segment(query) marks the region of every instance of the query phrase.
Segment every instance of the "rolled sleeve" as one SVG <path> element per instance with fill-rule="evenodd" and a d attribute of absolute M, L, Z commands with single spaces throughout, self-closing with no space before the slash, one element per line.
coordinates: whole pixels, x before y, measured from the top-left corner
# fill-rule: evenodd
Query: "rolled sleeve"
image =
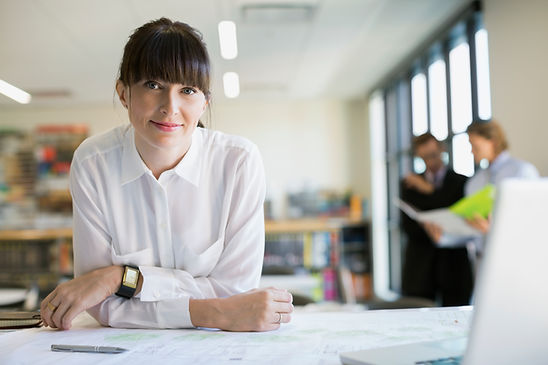
<path fill-rule="evenodd" d="M 100 304 L 88 310 L 91 315 L 99 321 L 102 325 L 120 328 L 190 328 L 194 327 L 191 320 L 189 309 L 189 298 L 185 297 L 177 299 L 148 302 L 143 302 L 136 298 L 128 299 L 112 296 Z"/>
<path fill-rule="evenodd" d="M 140 299 L 145 302 L 176 299 L 183 294 L 177 291 L 177 282 L 178 280 L 176 270 L 160 268 L 160 267 L 141 266 L 139 267 L 143 280 L 142 288 L 140 294 Z M 186 272 L 178 270 L 183 274 Z"/>

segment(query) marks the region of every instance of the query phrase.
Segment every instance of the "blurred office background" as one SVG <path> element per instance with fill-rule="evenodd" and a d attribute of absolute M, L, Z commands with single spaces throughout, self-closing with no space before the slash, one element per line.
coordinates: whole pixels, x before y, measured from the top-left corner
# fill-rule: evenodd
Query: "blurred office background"
<path fill-rule="evenodd" d="M 423 163 L 410 155 L 411 137 L 429 131 L 448 145 L 446 162 L 458 172 L 471 176 L 475 170 L 465 129 L 474 120 L 498 119 L 508 133 L 512 154 L 533 163 L 543 176 L 548 174 L 548 155 L 544 147 L 548 129 L 543 106 L 548 75 L 545 65 L 548 54 L 548 2 L 541 0 L 484 0 L 275 0 L 133 1 L 3 0 L 0 4 L 0 79 L 28 92 L 32 99 L 20 103 L 0 94 L 0 288 L 0 305 L 23 306 L 22 292 L 29 308 L 59 281 L 71 277 L 71 209 L 68 181 L 72 152 L 85 137 L 127 122 L 126 114 L 115 97 L 114 85 L 124 44 L 132 30 L 150 20 L 164 16 L 189 23 L 203 33 L 213 63 L 213 99 L 206 126 L 248 138 L 258 145 L 263 157 L 267 176 L 265 283 L 289 287 L 305 301 L 328 302 L 364 302 L 398 299 L 401 288 L 401 265 L 406 242 L 399 229 L 399 213 L 391 201 L 398 193 L 398 182 L 407 172 L 424 170 Z M 218 24 L 227 19 L 236 25 L 237 55 L 229 60 L 221 57 Z M 239 92 L 225 92 L 224 73 L 237 73 Z"/>

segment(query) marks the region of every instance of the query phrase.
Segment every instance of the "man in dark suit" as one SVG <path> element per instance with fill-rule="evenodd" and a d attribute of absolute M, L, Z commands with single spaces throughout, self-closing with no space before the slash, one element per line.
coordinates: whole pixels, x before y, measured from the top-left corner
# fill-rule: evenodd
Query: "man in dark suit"
<path fill-rule="evenodd" d="M 433 242 L 420 224 L 406 216 L 402 214 L 402 228 L 407 237 L 407 245 L 403 268 L 402 291 L 405 296 L 423 297 L 435 301 L 440 299 L 443 306 L 468 305 L 473 288 L 473 280 L 471 264 L 465 247 L 449 248 L 440 248 Z M 443 150 L 442 144 L 429 132 L 415 138 L 413 142 L 413 153 L 425 162 L 426 170 L 422 175 L 410 174 L 403 179 L 401 190 L 401 199 L 421 210 L 427 210 L 448 207 L 463 197 L 466 177 L 458 174 L 444 165 L 441 157 Z"/>

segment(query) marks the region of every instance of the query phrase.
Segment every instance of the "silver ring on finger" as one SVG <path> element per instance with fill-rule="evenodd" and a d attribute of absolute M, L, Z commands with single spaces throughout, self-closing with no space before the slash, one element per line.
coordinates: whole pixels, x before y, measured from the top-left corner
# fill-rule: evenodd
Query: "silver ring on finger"
<path fill-rule="evenodd" d="M 278 324 L 280 324 L 282 321 L 282 313 L 280 312 L 278 312 L 279 317 L 277 323 Z"/>

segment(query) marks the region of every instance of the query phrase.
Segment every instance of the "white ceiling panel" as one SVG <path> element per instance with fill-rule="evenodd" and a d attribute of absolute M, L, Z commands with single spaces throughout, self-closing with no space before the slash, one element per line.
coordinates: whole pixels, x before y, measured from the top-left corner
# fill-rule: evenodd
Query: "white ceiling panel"
<path fill-rule="evenodd" d="M 186 0 L 102 0 L 86 1 L 64 0 L 1 0 L 0 5 L 0 78 L 37 95 L 30 105 L 72 105 L 88 103 L 112 103 L 113 89 L 124 44 L 132 31 L 147 21 L 163 16 L 187 22 L 201 31 L 208 46 L 214 72 L 212 89 L 217 100 L 223 99 L 221 81 L 224 71 L 237 71 L 241 81 L 241 98 L 303 98 L 326 97 L 351 98 L 362 95 L 436 28 L 470 0 L 202 0 L 198 2 Z M 224 60 L 220 58 L 217 31 L 218 21 L 227 19 L 234 20 L 237 26 L 239 55 L 235 60 Z M 0 104 L 4 107 L 20 107 L 16 103 L 0 94 Z M 39 97 L 49 93 L 59 97 Z"/>

